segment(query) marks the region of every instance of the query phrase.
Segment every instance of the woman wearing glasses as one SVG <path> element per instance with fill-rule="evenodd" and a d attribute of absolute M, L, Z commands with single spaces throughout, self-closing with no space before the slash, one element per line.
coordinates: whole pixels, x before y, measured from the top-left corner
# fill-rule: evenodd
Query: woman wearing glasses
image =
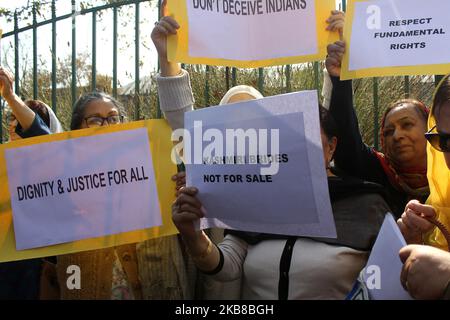
<path fill-rule="evenodd" d="M 139 243 L 66 255 L 58 256 L 56 269 L 61 299 L 99 299 L 106 300 L 110 299 L 119 300 L 142 299 L 183 299 L 185 288 L 181 283 L 183 281 L 181 265 L 179 261 L 183 259 L 179 247 L 174 244 L 170 236 L 146 241 Z M 103 92 L 93 92 L 80 97 L 74 107 L 71 123 L 71 130 L 97 127 L 118 124 L 124 121 L 124 112 L 120 104 L 113 98 Z M 78 290 L 69 290 L 66 285 L 68 279 L 67 268 L 72 265 L 76 265 L 80 267 L 82 283 L 82 288 Z"/>
<path fill-rule="evenodd" d="M 418 217 L 429 216 L 438 218 L 448 229 L 450 225 L 450 75 L 447 75 L 442 81 L 435 94 L 432 113 L 428 122 L 430 129 L 425 135 L 430 144 L 428 148 L 428 174 L 431 192 L 430 197 L 427 201 L 428 205 L 423 205 L 416 203 L 409 203 L 406 209 Z M 443 234 L 436 228 L 424 238 L 424 242 L 440 249 L 428 246 L 410 245 L 400 250 L 400 257 L 404 265 L 401 276 L 401 282 L 413 297 L 423 299 L 450 299 L 450 254 L 448 250 L 450 245 L 446 241 Z M 420 234 L 420 230 L 409 227 L 402 230 L 409 239 Z"/>
<path fill-rule="evenodd" d="M 114 125 L 123 122 L 124 118 L 124 113 L 119 103 L 107 94 L 100 92 L 93 92 L 79 98 L 74 107 L 71 123 L 71 130 L 74 130 L 87 128 L 98 127 L 106 125 Z"/>

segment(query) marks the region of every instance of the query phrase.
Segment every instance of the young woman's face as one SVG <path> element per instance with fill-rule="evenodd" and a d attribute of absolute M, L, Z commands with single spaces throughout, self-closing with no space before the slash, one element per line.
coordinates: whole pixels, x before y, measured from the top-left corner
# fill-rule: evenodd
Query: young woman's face
<path fill-rule="evenodd" d="M 21 139 L 22 139 L 15 131 L 18 124 L 18 122 L 14 115 L 12 113 L 9 117 L 8 126 L 9 137 L 10 141 L 15 141 Z"/>
<path fill-rule="evenodd" d="M 120 123 L 120 114 L 118 108 L 114 105 L 112 101 L 106 98 L 98 99 L 91 102 L 86 106 L 84 113 L 84 117 L 80 129 L 111 125 Z"/>
<path fill-rule="evenodd" d="M 450 102 L 448 102 L 440 106 L 436 117 L 436 128 L 438 133 L 446 134 L 450 134 Z M 446 162 L 447 166 L 450 170 L 450 153 L 446 152 L 443 152 Z"/>
<path fill-rule="evenodd" d="M 421 167 L 426 166 L 426 141 L 424 134 L 426 131 L 426 122 L 419 114 L 413 104 L 402 104 L 390 111 L 386 117 L 383 130 L 385 154 L 395 163 L 406 168 L 411 167 Z"/>

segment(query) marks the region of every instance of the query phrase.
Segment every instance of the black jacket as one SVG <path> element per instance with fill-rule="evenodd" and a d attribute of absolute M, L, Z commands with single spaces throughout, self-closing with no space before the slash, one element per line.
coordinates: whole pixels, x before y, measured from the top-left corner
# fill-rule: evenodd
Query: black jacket
<path fill-rule="evenodd" d="M 352 81 L 340 81 L 339 78 L 331 77 L 333 87 L 330 108 L 330 112 L 337 124 L 339 130 L 338 139 L 338 143 L 334 158 L 336 166 L 348 174 L 369 181 L 377 183 L 385 187 L 386 193 L 386 199 L 395 217 L 399 218 L 404 211 L 405 206 L 410 199 L 409 195 L 395 188 L 391 183 L 373 149 L 365 144 L 362 139 L 359 128 L 358 121 L 353 105 L 353 96 Z M 425 201 L 428 196 L 417 200 Z"/>

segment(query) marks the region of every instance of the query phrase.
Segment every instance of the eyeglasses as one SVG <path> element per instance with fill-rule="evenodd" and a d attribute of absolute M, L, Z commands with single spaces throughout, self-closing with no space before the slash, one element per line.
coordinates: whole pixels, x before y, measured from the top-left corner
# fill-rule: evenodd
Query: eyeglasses
<path fill-rule="evenodd" d="M 14 114 L 11 113 L 8 117 L 8 122 L 12 122 L 16 120 L 16 116 L 15 118 Z"/>
<path fill-rule="evenodd" d="M 84 119 L 88 128 L 99 127 L 104 125 L 105 121 L 110 125 L 113 125 L 118 124 L 123 122 L 124 117 L 119 115 L 112 115 L 105 118 L 104 117 L 94 116 L 88 117 Z"/>
<path fill-rule="evenodd" d="M 444 153 L 450 152 L 450 134 L 436 133 L 432 133 L 432 131 L 437 127 L 435 126 L 431 129 L 426 133 L 425 132 L 425 137 L 433 147 L 437 150 L 441 152 L 446 152 Z"/>

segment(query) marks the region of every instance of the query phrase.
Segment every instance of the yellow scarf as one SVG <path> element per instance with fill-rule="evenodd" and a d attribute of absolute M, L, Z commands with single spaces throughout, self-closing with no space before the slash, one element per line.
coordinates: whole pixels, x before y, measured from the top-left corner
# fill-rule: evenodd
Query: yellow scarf
<path fill-rule="evenodd" d="M 427 167 L 428 165 L 427 174 L 430 190 L 430 195 L 426 203 L 433 206 L 435 208 L 438 220 L 444 224 L 450 230 L 450 171 L 446 164 L 443 153 L 436 150 L 427 142 Z M 439 229 L 435 228 L 433 231 L 426 235 L 424 243 L 447 251 L 448 247 L 445 238 Z M 429 129 L 435 126 L 436 122 L 430 111 L 430 116 L 428 122 Z"/>

